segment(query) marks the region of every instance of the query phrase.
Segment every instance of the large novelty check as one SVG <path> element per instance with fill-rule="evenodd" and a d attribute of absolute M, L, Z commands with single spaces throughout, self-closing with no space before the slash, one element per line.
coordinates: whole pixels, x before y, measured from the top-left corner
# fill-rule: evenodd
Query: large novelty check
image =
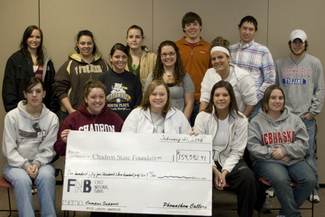
<path fill-rule="evenodd" d="M 170 134 L 132 134 L 93 132 L 71 131 L 68 138 L 63 189 L 62 210 L 69 210 L 99 212 L 167 214 L 176 215 L 192 215 L 211 216 L 212 210 L 212 175 L 211 136 L 194 136 Z"/>

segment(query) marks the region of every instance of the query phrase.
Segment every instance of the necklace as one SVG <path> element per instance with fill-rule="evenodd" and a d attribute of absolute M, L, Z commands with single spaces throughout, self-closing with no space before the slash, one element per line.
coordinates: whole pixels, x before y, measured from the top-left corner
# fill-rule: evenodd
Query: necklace
<path fill-rule="evenodd" d="M 98 115 L 95 116 L 95 119 L 91 113 L 91 116 L 95 125 L 96 121 Z"/>
<path fill-rule="evenodd" d="M 298 60 L 294 60 L 291 56 L 290 54 L 291 61 L 292 60 L 295 64 L 297 68 L 298 66 L 303 59 L 304 59 L 305 55 L 303 56 L 304 57 Z"/>

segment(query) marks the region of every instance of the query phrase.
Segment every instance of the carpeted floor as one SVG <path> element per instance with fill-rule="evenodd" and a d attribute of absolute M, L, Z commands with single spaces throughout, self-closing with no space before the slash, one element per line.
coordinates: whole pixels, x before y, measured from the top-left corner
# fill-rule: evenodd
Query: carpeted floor
<path fill-rule="evenodd" d="M 213 216 L 220 217 L 233 217 L 237 216 L 236 210 L 236 196 L 234 193 L 227 191 L 221 192 L 223 191 L 217 191 L 214 197 L 214 203 L 216 206 L 214 211 Z M 321 217 L 325 216 L 325 188 L 320 188 L 320 194 L 322 201 L 315 205 L 315 210 L 314 217 Z M 7 210 L 8 208 L 7 189 L 0 188 L 0 210 Z M 62 186 L 58 185 L 57 188 L 56 204 L 57 206 L 57 216 L 59 217 L 63 216 L 63 212 L 61 209 Z M 272 213 L 268 214 L 261 214 L 261 217 L 275 217 L 278 215 L 278 211 L 272 209 Z M 14 196 L 13 189 L 10 189 L 11 198 L 12 204 L 12 209 L 17 209 L 15 202 L 15 198 Z M 311 211 L 307 210 L 301 210 L 303 217 L 311 217 Z M 76 212 L 76 217 L 84 217 L 89 216 L 89 213 L 83 212 Z M 276 197 L 271 199 L 272 205 L 274 207 L 280 207 Z M 9 215 L 9 211 L 0 211 L 0 217 L 6 217 Z M 38 209 L 37 196 L 34 196 L 35 209 Z M 301 207 L 310 207 L 311 203 L 307 201 Z M 16 217 L 18 216 L 18 212 L 13 212 L 11 216 Z M 69 216 L 73 216 L 73 212 L 69 212 Z M 254 217 L 258 216 L 257 212 L 255 212 Z M 235 209 L 231 211 L 224 209 Z M 36 216 L 40 216 L 39 213 L 36 213 Z"/>

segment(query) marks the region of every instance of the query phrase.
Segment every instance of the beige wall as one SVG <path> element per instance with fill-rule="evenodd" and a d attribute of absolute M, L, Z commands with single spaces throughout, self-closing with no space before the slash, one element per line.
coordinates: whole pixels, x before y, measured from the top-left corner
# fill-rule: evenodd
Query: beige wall
<path fill-rule="evenodd" d="M 110 49 L 115 42 L 125 43 L 126 31 L 128 27 L 134 24 L 140 25 L 144 30 L 146 38 L 144 43 L 155 52 L 160 42 L 167 39 L 178 40 L 183 36 L 181 25 L 181 18 L 187 11 L 193 11 L 199 14 L 203 21 L 202 37 L 209 42 L 217 36 L 222 36 L 227 39 L 233 44 L 239 40 L 237 26 L 241 18 L 247 15 L 253 15 L 258 21 L 259 29 L 254 40 L 268 46 L 275 60 L 288 54 L 289 50 L 287 45 L 289 34 L 293 29 L 300 28 L 307 32 L 309 44 L 308 53 L 318 57 L 325 65 L 325 57 L 322 52 L 325 47 L 322 39 L 325 33 L 325 26 L 320 22 L 325 21 L 325 15 L 323 11 L 325 4 L 324 0 L 313 0 L 309 1 L 301 0 L 247 0 L 243 1 L 233 0 L 224 1 L 218 0 L 132 0 L 95 0 L 91 1 L 87 0 L 27 0 L 1 0 L 0 7 L 0 27 L 3 31 L 1 36 L 0 45 L 1 49 L 0 56 L 0 79 L 2 79 L 6 61 L 18 48 L 24 29 L 31 24 L 40 25 L 44 34 L 44 44 L 48 53 L 52 58 L 57 70 L 67 58 L 69 52 L 73 51 L 77 32 L 83 29 L 89 29 L 94 33 L 97 45 L 105 60 L 107 60 Z M 324 129 L 325 112 L 316 117 L 319 128 L 318 141 L 318 166 L 325 163 L 324 153 L 325 149 L 321 143 L 325 140 Z M 319 166 L 320 183 L 325 183 L 325 169 Z M 1 99 L 0 102 L 0 121 L 2 122 L 5 114 Z M 1 155 L 0 160 L 0 169 L 4 166 L 5 160 Z M 56 165 L 63 167 L 63 158 Z M 3 129 L 2 124 L 0 124 L 0 133 Z"/>

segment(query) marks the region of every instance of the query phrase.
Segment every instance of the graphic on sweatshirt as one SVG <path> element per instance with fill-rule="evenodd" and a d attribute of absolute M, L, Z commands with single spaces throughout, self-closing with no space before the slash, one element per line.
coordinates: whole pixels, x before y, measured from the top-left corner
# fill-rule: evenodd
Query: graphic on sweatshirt
<path fill-rule="evenodd" d="M 131 98 L 126 92 L 126 91 L 128 88 L 122 85 L 124 84 L 121 83 L 114 83 L 111 88 L 112 89 L 110 94 L 107 97 L 108 102 L 108 106 L 111 110 L 115 111 L 119 111 L 130 110 L 130 106 Z"/>
<path fill-rule="evenodd" d="M 282 81 L 283 84 L 301 85 L 305 85 L 307 82 L 307 78 L 310 78 L 311 76 L 311 69 L 309 69 L 305 67 L 288 67 L 283 69 L 282 68 L 281 77 L 283 78 Z"/>
<path fill-rule="evenodd" d="M 20 136 L 24 139 L 30 138 L 39 141 L 43 141 L 45 139 L 46 135 L 46 130 L 42 130 L 39 126 L 38 122 L 34 122 L 32 126 L 34 130 L 33 132 L 29 132 L 21 129 L 18 130 L 19 136 Z"/>
<path fill-rule="evenodd" d="M 281 131 L 277 132 L 271 132 L 262 134 L 263 144 L 264 145 L 278 144 L 289 143 L 293 143 L 294 141 L 294 131 L 284 131 L 280 132 Z"/>

